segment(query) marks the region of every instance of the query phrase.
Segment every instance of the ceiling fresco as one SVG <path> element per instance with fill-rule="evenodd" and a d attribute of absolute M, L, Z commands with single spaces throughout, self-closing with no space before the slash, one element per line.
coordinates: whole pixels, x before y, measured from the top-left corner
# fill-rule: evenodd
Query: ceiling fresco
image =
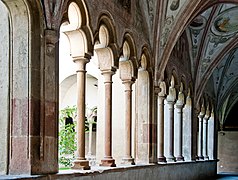
<path fill-rule="evenodd" d="M 235 38 L 238 31 L 238 7 L 232 4 L 226 5 L 222 4 L 213 7 L 207 10 L 193 20 L 193 21 L 189 26 L 187 30 L 192 42 L 192 52 L 191 56 L 192 62 L 198 70 L 197 72 L 194 72 L 198 82 L 202 79 L 208 68 L 214 59 L 217 58 L 224 48 L 226 46 Z"/>
<path fill-rule="evenodd" d="M 231 48 L 227 49 L 232 43 L 236 44 L 235 41 L 238 36 L 238 6 L 233 4 L 218 4 L 208 9 L 194 19 L 186 29 L 186 33 L 190 40 L 190 56 L 192 67 L 193 77 L 196 82 L 195 86 L 197 88 L 212 74 L 211 78 L 214 85 L 214 92 L 216 97 L 217 105 L 217 111 L 223 112 L 219 114 L 221 121 L 224 121 L 228 115 L 229 112 L 234 105 L 238 100 L 238 45 L 231 46 Z"/>

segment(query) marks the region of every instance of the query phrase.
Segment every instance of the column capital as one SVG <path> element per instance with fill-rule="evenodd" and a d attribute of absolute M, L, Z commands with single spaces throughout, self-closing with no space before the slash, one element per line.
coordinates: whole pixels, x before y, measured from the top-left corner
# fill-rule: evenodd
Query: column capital
<path fill-rule="evenodd" d="M 182 93 L 182 89 L 181 87 L 179 94 L 178 93 L 178 98 L 176 102 L 176 106 L 178 109 L 182 109 L 184 105 L 185 98 L 183 92 Z"/>
<path fill-rule="evenodd" d="M 180 110 L 182 109 L 184 105 L 182 104 L 180 104 L 176 103 L 176 108 Z"/>
<path fill-rule="evenodd" d="M 78 63 L 76 62 L 81 62 L 88 63 L 90 60 L 91 56 L 89 54 L 85 54 L 85 56 L 76 56 L 71 58 L 73 58 L 73 62 Z"/>
<path fill-rule="evenodd" d="M 204 113 L 200 112 L 198 116 L 198 118 L 203 119 L 205 115 Z"/>
<path fill-rule="evenodd" d="M 116 69 L 108 69 L 106 70 L 101 70 L 101 74 L 104 76 L 106 76 L 110 75 L 111 76 L 115 74 Z"/>
<path fill-rule="evenodd" d="M 175 88 L 171 87 L 169 89 L 169 93 L 166 99 L 169 105 L 170 104 L 175 104 L 176 96 L 176 92 Z"/>
<path fill-rule="evenodd" d="M 125 91 L 131 91 L 132 89 L 132 84 L 135 82 L 132 80 L 123 80 L 122 83 L 123 84 L 125 85 Z"/>
<path fill-rule="evenodd" d="M 77 67 L 77 72 L 84 71 L 85 71 L 86 67 L 86 65 L 89 61 L 90 63 L 90 56 L 89 55 L 87 56 L 83 56 L 73 57 L 73 62 L 76 63 Z"/>
<path fill-rule="evenodd" d="M 112 83 L 112 77 L 115 73 L 115 71 L 111 70 L 105 70 L 101 71 L 101 73 L 104 77 L 104 83 Z"/>
<path fill-rule="evenodd" d="M 206 110 L 206 113 L 204 117 L 204 120 L 208 121 L 211 115 L 209 107 L 209 105 Z"/>

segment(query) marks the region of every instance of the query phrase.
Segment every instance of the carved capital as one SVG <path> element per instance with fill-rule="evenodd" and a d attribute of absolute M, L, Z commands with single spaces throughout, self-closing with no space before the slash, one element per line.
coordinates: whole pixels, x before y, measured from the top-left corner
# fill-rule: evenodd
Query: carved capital
<path fill-rule="evenodd" d="M 59 39 L 58 32 L 54 30 L 48 29 L 46 29 L 44 34 L 45 34 L 46 51 L 46 53 L 49 55 L 53 53 L 55 48 L 55 44 L 57 43 Z"/>

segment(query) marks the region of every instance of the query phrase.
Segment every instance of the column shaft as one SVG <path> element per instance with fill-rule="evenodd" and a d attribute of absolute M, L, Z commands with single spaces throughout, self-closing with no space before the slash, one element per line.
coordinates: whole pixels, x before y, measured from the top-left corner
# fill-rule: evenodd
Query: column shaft
<path fill-rule="evenodd" d="M 84 58 L 79 58 L 81 59 L 77 59 L 73 60 L 77 63 L 78 70 L 77 71 L 77 150 L 76 159 L 72 168 L 75 169 L 90 169 L 89 162 L 86 160 L 85 155 L 85 88 L 86 76 L 86 72 L 85 67 L 86 69 L 86 63 L 89 62 L 88 59 Z"/>
<path fill-rule="evenodd" d="M 208 118 L 204 118 L 203 121 L 203 150 L 204 160 L 209 160 L 208 153 L 208 140 L 207 142 L 208 136 L 207 137 L 208 133 Z"/>
<path fill-rule="evenodd" d="M 127 81 L 122 83 L 125 85 L 125 157 L 123 159 L 123 163 L 126 164 L 135 164 L 134 161 L 134 160 L 131 155 L 131 130 L 132 106 L 132 90 L 131 85 L 132 87 L 132 81 Z"/>
<path fill-rule="evenodd" d="M 178 150 L 178 156 L 176 158 L 177 161 L 184 161 L 184 158 L 182 154 L 182 148 L 183 132 L 182 128 L 183 126 L 183 119 L 182 110 L 183 106 L 179 105 L 175 106 L 177 107 L 178 119 L 178 147 L 179 145 Z"/>
<path fill-rule="evenodd" d="M 169 130 L 168 134 L 169 146 L 169 154 L 167 158 L 167 161 L 170 162 L 175 162 L 174 151 L 174 102 L 170 101 L 168 101 L 169 109 L 169 123 L 168 127 L 169 129 L 168 132 Z"/>
<path fill-rule="evenodd" d="M 158 102 L 157 100 L 158 106 L 157 114 L 158 122 L 158 162 L 166 162 L 166 159 L 164 155 L 164 101 L 165 97 L 163 96 L 159 96 L 158 94 Z"/>
<path fill-rule="evenodd" d="M 115 165 L 115 161 L 112 157 L 112 76 L 114 73 L 113 71 L 109 71 L 107 72 L 103 72 L 105 89 L 105 152 L 104 159 L 101 160 L 101 166 L 117 166 Z"/>
<path fill-rule="evenodd" d="M 200 160 L 204 159 L 203 154 L 202 150 L 203 152 L 203 119 L 204 115 L 199 115 L 199 140 L 198 155 L 198 159 Z"/>
<path fill-rule="evenodd" d="M 93 123 L 91 123 L 93 122 L 89 123 L 89 143 L 88 152 L 88 156 L 92 156 L 92 131 Z"/>

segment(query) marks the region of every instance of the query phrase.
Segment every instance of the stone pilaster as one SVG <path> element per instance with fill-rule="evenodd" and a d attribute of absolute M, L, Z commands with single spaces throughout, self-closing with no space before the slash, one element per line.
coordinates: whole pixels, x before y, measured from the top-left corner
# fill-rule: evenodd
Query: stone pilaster
<path fill-rule="evenodd" d="M 45 30 L 42 35 L 44 42 L 43 48 L 44 56 L 40 56 L 39 49 L 31 49 L 34 54 L 30 60 L 27 46 L 29 42 L 28 43 L 21 41 L 16 43 L 20 43 L 18 48 L 22 52 L 26 52 L 22 59 L 20 58 L 13 59 L 13 66 L 12 79 L 14 83 L 12 87 L 11 106 L 10 108 L 12 112 L 10 119 L 11 123 L 10 147 L 9 170 L 9 174 L 37 174 L 58 173 L 58 89 L 58 48 L 58 35 L 57 31 L 51 30 Z M 37 43 L 41 39 L 35 38 L 36 47 L 38 47 Z M 21 40 L 25 39 L 22 35 Z M 18 55 L 14 55 L 14 57 L 18 57 Z"/>

